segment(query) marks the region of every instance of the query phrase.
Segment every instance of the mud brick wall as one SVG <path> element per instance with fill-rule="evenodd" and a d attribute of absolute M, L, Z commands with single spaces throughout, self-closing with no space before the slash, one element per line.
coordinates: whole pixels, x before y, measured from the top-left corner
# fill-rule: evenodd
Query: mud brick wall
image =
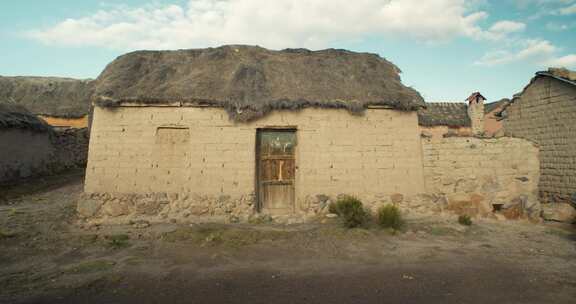
<path fill-rule="evenodd" d="M 424 191 L 420 137 L 416 112 L 404 112 L 385 109 L 367 109 L 364 115 L 352 115 L 343 109 L 306 109 L 299 111 L 278 111 L 250 123 L 231 122 L 223 109 L 207 107 L 122 107 L 111 110 L 95 107 L 92 126 L 85 189 L 87 193 L 137 194 L 156 193 L 180 194 L 181 203 L 171 205 L 173 209 L 189 209 L 190 202 L 182 198 L 195 194 L 193 205 L 199 201 L 211 201 L 193 213 L 218 215 L 231 208 L 239 212 L 249 210 L 243 203 L 253 199 L 255 187 L 255 150 L 257 129 L 269 127 L 295 127 L 297 140 L 295 155 L 296 161 L 296 212 L 309 212 L 317 195 L 335 196 L 343 193 L 356 195 L 367 201 L 379 195 L 388 197 L 391 193 L 416 194 Z M 132 209 L 114 210 L 111 204 L 107 215 L 130 213 Z"/>
<path fill-rule="evenodd" d="M 424 173 L 427 193 L 442 195 L 447 199 L 447 203 L 471 201 L 478 204 L 481 212 L 490 213 L 494 205 L 508 206 L 515 202 L 523 204 L 522 208 L 528 208 L 535 213 L 539 213 L 538 192 L 539 166 L 539 151 L 537 146 L 531 142 L 523 139 L 506 137 L 485 139 L 471 137 L 467 138 L 451 137 L 439 141 L 427 139 L 423 140 Z"/>
<path fill-rule="evenodd" d="M 86 167 L 88 143 L 89 141 L 87 129 L 74 129 L 45 132 L 32 132 L 27 130 L 15 129 L 10 129 L 0 130 L 0 184 L 5 184 L 17 182 L 21 179 L 38 176 L 51 175 L 73 168 L 82 168 Z"/>
<path fill-rule="evenodd" d="M 528 139 L 539 144 L 541 152 L 541 174 L 539 187 L 542 200 L 548 202 L 569 199 L 576 191 L 576 86 L 572 85 L 547 77 L 535 79 L 506 111 L 508 116 L 504 121 L 504 127 L 506 135 Z"/>
<path fill-rule="evenodd" d="M 51 142 L 51 134 L 46 132 L 32 132 L 27 130 L 15 129 L 4 129 L 0 131 L 0 184 L 10 183 L 16 180 L 50 172 L 55 150 Z"/>

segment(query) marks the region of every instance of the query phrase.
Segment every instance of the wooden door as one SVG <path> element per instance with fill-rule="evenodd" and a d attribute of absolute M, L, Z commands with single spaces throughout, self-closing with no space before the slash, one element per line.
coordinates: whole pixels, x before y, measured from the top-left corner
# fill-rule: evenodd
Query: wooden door
<path fill-rule="evenodd" d="M 266 130 L 258 130 L 257 143 L 257 180 L 258 206 L 259 211 L 270 214 L 288 214 L 293 213 L 294 209 L 295 189 L 295 153 L 296 141 L 295 130 Z"/>

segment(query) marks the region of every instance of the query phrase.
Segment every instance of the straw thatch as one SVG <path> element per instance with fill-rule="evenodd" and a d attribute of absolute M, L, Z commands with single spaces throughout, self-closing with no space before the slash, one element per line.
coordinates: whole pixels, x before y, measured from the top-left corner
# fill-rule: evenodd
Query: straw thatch
<path fill-rule="evenodd" d="M 456 102 L 436 102 L 434 103 L 426 103 L 426 108 L 418 111 L 419 125 L 427 127 L 439 126 L 460 127 L 471 127 L 471 122 L 467 111 L 468 107 L 466 103 Z"/>
<path fill-rule="evenodd" d="M 49 132 L 52 128 L 42 120 L 38 118 L 23 107 L 18 105 L 6 104 L 0 104 L 0 129 L 8 129 L 12 128 L 17 129 L 24 129 L 33 131 L 38 132 Z"/>
<path fill-rule="evenodd" d="M 0 102 L 20 105 L 25 107 L 32 113 L 36 115 L 43 115 L 68 118 L 75 118 L 84 116 L 89 113 L 90 105 L 90 97 L 92 93 L 92 82 L 88 80 L 79 80 L 67 78 L 45 77 L 4 77 L 0 76 Z"/>
<path fill-rule="evenodd" d="M 169 51 L 138 51 L 121 56 L 107 66 L 96 82 L 94 98 L 97 105 L 111 107 L 127 102 L 146 104 L 199 104 L 224 107 L 235 121 L 246 121 L 260 117 L 274 109 L 295 110 L 307 107 L 344 108 L 356 113 L 361 112 L 369 105 L 387 106 L 402 110 L 415 110 L 424 105 L 418 92 L 403 85 L 400 80 L 398 67 L 375 54 L 361 53 L 333 49 L 318 51 L 311 51 L 303 49 L 292 49 L 274 51 L 254 46 L 224 46 L 216 48 Z"/>

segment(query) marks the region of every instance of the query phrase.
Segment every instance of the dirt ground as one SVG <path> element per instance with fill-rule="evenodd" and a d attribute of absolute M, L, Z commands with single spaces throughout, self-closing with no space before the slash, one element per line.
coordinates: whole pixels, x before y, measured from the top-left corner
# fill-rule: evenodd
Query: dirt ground
<path fill-rule="evenodd" d="M 576 235 L 573 226 L 502 221 L 476 220 L 471 227 L 460 226 L 454 217 L 446 216 L 425 217 L 408 214 L 404 231 L 397 233 L 374 228 L 346 230 L 340 227 L 337 218 L 328 222 L 285 226 L 274 224 L 204 224 L 200 225 L 166 224 L 137 228 L 133 226 L 91 227 L 79 225 L 74 212 L 75 197 L 82 190 L 82 173 L 73 173 L 40 181 L 31 181 L 21 186 L 0 189 L 0 303 L 576 303 Z"/>

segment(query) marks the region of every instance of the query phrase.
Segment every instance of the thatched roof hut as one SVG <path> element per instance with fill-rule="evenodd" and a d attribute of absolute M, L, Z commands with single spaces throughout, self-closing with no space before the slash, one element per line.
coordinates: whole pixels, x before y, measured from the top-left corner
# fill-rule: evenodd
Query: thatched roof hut
<path fill-rule="evenodd" d="M 12 128 L 17 129 L 22 129 L 29 130 L 37 132 L 47 132 L 51 130 L 51 127 L 42 120 L 38 118 L 23 107 L 18 105 L 4 104 L 0 104 L 0 129 L 8 129 Z"/>
<path fill-rule="evenodd" d="M 418 115 L 419 125 L 427 127 L 441 126 L 456 127 L 471 127 L 471 121 L 468 112 L 468 106 L 466 103 L 448 102 L 435 102 L 433 103 L 426 103 L 426 108 L 418 110 Z"/>
<path fill-rule="evenodd" d="M 82 117 L 88 114 L 90 109 L 90 98 L 92 86 L 92 81 L 88 80 L 80 80 L 67 78 L 47 77 L 4 77 L 0 76 L 0 102 L 16 104 L 20 105 L 28 109 L 32 114 L 66 118 L 77 118 Z"/>
<path fill-rule="evenodd" d="M 96 82 L 94 98 L 96 104 L 107 107 L 117 106 L 123 103 L 168 104 L 184 105 L 189 104 L 201 104 L 226 108 L 233 120 L 246 121 L 260 117 L 273 110 L 295 110 L 307 107 L 345 108 L 355 113 L 362 112 L 367 106 L 384 106 L 401 110 L 416 110 L 425 104 L 418 92 L 402 84 L 399 76 L 400 70 L 393 64 L 375 54 L 361 53 L 332 49 L 317 51 L 301 49 L 290 49 L 274 51 L 255 46 L 232 45 L 215 48 L 168 51 L 138 51 L 121 56 L 107 66 Z"/>

